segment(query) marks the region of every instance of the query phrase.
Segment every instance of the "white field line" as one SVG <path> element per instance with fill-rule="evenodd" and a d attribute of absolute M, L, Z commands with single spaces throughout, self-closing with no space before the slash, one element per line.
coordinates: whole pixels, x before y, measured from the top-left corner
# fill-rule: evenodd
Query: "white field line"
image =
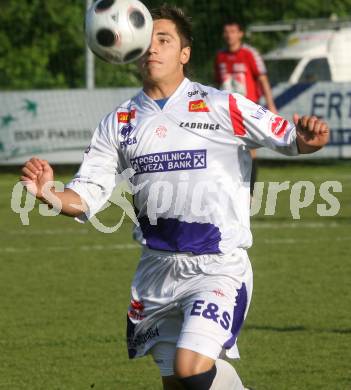
<path fill-rule="evenodd" d="M 75 251 L 79 250 L 84 251 L 95 251 L 118 250 L 132 250 L 136 249 L 141 248 L 141 245 L 132 243 L 130 244 L 124 244 L 102 245 L 83 245 L 71 247 L 72 246 L 52 246 L 32 247 L 20 248 L 10 247 L 6 247 L 0 248 L 0 253 L 22 253 L 40 251 L 44 252 L 47 251 L 57 251 L 61 252 L 66 251 Z M 260 239 L 259 238 L 253 241 L 268 244 L 296 244 L 311 243 L 311 239 L 296 239 L 292 238 Z M 348 237 L 330 237 L 333 242 L 340 241 L 348 241 L 351 239 Z M 323 237 L 324 238 L 313 238 L 313 242 L 325 242 L 327 238 Z"/>
<path fill-rule="evenodd" d="M 272 222 L 258 221 L 254 221 L 251 223 L 251 227 L 256 229 L 259 228 L 269 228 L 274 229 L 289 228 L 293 229 L 297 228 L 301 229 L 302 228 L 312 229 L 319 228 L 336 228 L 348 225 L 346 224 L 335 221 L 331 222 L 282 222 L 278 221 Z M 60 235 L 69 234 L 82 235 L 89 234 L 91 230 L 82 228 L 78 228 L 74 229 L 70 228 L 64 229 L 31 229 L 29 226 L 24 228 L 16 230 L 15 229 L 9 230 L 2 229 L 0 230 L 3 234 L 16 235 Z"/>
<path fill-rule="evenodd" d="M 13 235 L 52 235 L 71 234 L 83 235 L 87 234 L 91 231 L 87 229 L 74 229 L 70 228 L 66 229 L 41 229 L 43 230 L 31 229 L 28 225 L 27 227 L 19 229 L 20 230 L 11 230 L 7 231 L 4 229 L 2 229 L 2 232 L 6 234 Z"/>
<path fill-rule="evenodd" d="M 60 246 L 46 246 L 44 245 L 40 247 L 36 246 L 37 247 L 27 247 L 23 248 L 7 247 L 0 248 L 0 252 L 11 253 L 21 253 L 39 251 L 60 251 L 58 252 L 67 251 L 75 251 L 79 250 L 84 251 L 93 251 L 116 250 L 131 250 L 136 249 L 142 247 L 138 244 L 115 244 L 111 245 L 90 245 L 68 246 L 64 245 Z"/>
<path fill-rule="evenodd" d="M 327 241 L 325 237 L 321 238 L 305 239 L 285 238 L 279 239 L 280 238 L 274 239 L 254 239 L 254 245 L 258 242 L 268 244 L 302 244 L 306 243 L 311 244 L 311 242 L 325 242 Z M 348 241 L 351 239 L 348 237 L 330 237 L 331 241 L 335 242 L 338 241 Z"/>
<path fill-rule="evenodd" d="M 274 222 L 264 222 L 254 221 L 250 224 L 252 228 L 263 228 L 280 229 L 284 228 L 284 229 L 288 228 L 295 229 L 295 228 L 302 229 L 329 228 L 336 228 L 344 226 L 347 226 L 347 224 L 334 221 L 332 222 L 282 222 L 278 221 Z"/>
<path fill-rule="evenodd" d="M 341 181 L 341 179 L 350 179 L 351 176 L 350 173 L 338 173 L 337 177 L 333 178 L 332 179 L 330 175 L 324 176 L 326 175 L 316 175 L 311 177 L 313 178 L 308 178 L 300 179 L 298 180 L 303 180 L 320 181 L 324 181 L 322 182 L 331 181 Z"/>

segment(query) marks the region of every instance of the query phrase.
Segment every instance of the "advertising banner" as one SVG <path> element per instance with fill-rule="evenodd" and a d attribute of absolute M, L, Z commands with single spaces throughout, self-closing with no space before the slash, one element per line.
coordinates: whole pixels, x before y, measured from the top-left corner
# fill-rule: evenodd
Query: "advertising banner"
<path fill-rule="evenodd" d="M 351 83 L 318 82 L 310 84 L 279 84 L 273 89 L 273 93 L 275 101 L 279 114 L 291 122 L 294 113 L 301 115 L 314 115 L 318 117 L 323 118 L 328 122 L 331 130 L 331 135 L 329 144 L 323 149 L 314 154 L 301 156 L 297 158 L 351 158 Z M 258 156 L 261 158 L 283 158 L 285 157 L 266 149 L 258 149 Z"/>
<path fill-rule="evenodd" d="M 57 90 L 14 92 L 0 92 L 0 164 L 5 165 L 21 164 L 31 157 L 36 156 L 47 160 L 51 163 L 81 163 L 83 152 L 89 144 L 93 133 L 100 120 L 108 113 L 137 92 L 138 88 L 118 88 L 120 89 L 70 90 Z"/>
<path fill-rule="evenodd" d="M 119 88 L 117 89 L 73 90 L 60 90 L 9 92 L 0 92 L 0 165 L 7 165 L 21 164 L 31 157 L 36 156 L 47 160 L 51 163 L 68 164 L 81 162 L 83 152 L 88 145 L 95 129 L 101 119 L 120 104 L 138 92 L 138 88 Z M 329 145 L 322 150 L 314 154 L 301 156 L 296 158 L 351 158 L 351 83 L 341 83 L 320 82 L 312 84 L 280 84 L 273 89 L 274 98 L 280 115 L 291 121 L 295 111 L 301 115 L 314 115 L 326 119 L 331 129 L 331 137 Z M 263 148 L 258 150 L 258 157 L 272 159 L 285 157 L 269 150 Z"/>

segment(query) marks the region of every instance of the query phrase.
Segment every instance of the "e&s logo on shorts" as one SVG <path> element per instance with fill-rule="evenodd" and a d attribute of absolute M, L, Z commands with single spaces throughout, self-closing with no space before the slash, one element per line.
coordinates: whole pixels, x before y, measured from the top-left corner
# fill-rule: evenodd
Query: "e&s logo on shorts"
<path fill-rule="evenodd" d="M 204 300 L 195 300 L 193 304 L 192 309 L 189 315 L 196 316 L 202 316 L 203 318 L 211 320 L 220 325 L 223 329 L 228 330 L 230 326 L 231 322 L 231 315 L 226 311 L 221 311 L 218 305 L 214 303 L 208 302 L 208 303 Z"/>

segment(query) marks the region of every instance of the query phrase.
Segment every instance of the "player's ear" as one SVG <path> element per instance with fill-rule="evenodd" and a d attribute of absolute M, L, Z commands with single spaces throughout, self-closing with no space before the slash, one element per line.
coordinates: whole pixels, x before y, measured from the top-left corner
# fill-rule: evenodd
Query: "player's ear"
<path fill-rule="evenodd" d="M 182 47 L 180 61 L 182 65 L 184 65 L 188 63 L 190 59 L 191 49 L 190 47 L 184 47 L 183 49 Z"/>

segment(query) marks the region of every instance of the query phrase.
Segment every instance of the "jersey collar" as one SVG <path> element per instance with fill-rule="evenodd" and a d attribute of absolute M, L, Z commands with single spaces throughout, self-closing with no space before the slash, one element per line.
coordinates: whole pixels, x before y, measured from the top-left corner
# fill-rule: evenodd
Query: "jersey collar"
<path fill-rule="evenodd" d="M 184 78 L 183 80 L 173 94 L 169 98 L 162 110 L 155 101 L 151 98 L 142 90 L 136 97 L 137 102 L 139 107 L 146 111 L 166 111 L 168 107 L 172 105 L 172 103 L 180 97 L 183 97 L 183 92 L 189 87 L 190 81 L 188 78 Z M 184 98 L 186 95 L 184 93 Z"/>

